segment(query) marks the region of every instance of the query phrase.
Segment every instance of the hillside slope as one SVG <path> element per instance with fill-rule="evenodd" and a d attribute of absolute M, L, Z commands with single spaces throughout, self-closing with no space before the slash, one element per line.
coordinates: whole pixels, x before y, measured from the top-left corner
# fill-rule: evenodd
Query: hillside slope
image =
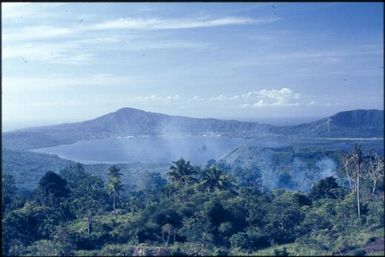
<path fill-rule="evenodd" d="M 328 147 L 321 147 L 305 146 L 270 147 L 251 145 L 239 146 L 223 158 L 226 163 L 234 167 L 236 171 L 248 171 L 252 173 L 256 172 L 260 174 L 263 187 L 270 188 L 282 188 L 299 190 L 304 191 L 308 191 L 314 183 L 322 178 L 329 176 L 336 175 L 338 164 L 338 155 L 339 151 Z M 233 174 L 235 177 L 239 174 Z"/>
<path fill-rule="evenodd" d="M 82 122 L 24 129 L 5 133 L 3 133 L 3 146 L 10 149 L 25 150 L 62 144 L 67 144 L 82 140 L 123 136 L 142 135 L 191 134 L 197 135 L 211 133 L 220 134 L 238 137 L 247 137 L 260 136 L 268 132 L 271 126 L 267 125 L 263 125 L 256 122 L 243 122 L 232 120 L 206 119 L 193 118 L 178 116 L 173 116 L 157 113 L 147 112 L 132 108 L 123 108 L 115 112 L 104 115 L 95 119 Z"/>
<path fill-rule="evenodd" d="M 384 112 L 380 110 L 355 110 L 349 111 L 340 112 L 330 117 L 308 123 L 295 126 L 275 127 L 272 128 L 272 132 L 281 134 L 302 136 L 305 137 L 383 137 L 384 129 Z"/>
<path fill-rule="evenodd" d="M 24 129 L 3 133 L 3 147 L 10 149 L 23 150 L 73 143 L 80 140 L 85 140 L 101 138 L 142 135 L 149 135 L 186 134 L 193 135 L 218 134 L 231 137 L 262 138 L 270 136 L 311 137 L 383 137 L 384 126 L 383 121 L 383 111 L 377 110 L 360 110 L 341 112 L 333 116 L 309 123 L 293 126 L 276 126 L 251 122 L 244 122 L 233 120 L 224 120 L 207 118 L 203 119 L 178 116 L 172 116 L 158 113 L 148 112 L 132 108 L 122 108 L 115 112 L 104 115 L 95 119 L 82 122 Z"/>

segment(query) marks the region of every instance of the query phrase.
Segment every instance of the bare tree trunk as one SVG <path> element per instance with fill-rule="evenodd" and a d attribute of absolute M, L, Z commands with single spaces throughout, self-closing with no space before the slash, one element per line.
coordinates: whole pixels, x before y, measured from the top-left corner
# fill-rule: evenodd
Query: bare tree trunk
<path fill-rule="evenodd" d="M 113 209 L 115 213 L 116 210 L 116 191 L 114 191 L 113 196 Z"/>
<path fill-rule="evenodd" d="M 372 196 L 373 199 L 374 195 L 375 192 L 377 179 L 374 179 L 373 183 Z"/>
<path fill-rule="evenodd" d="M 174 230 L 173 239 L 173 243 L 175 243 L 176 234 L 176 230 Z"/>
<path fill-rule="evenodd" d="M 162 239 L 165 244 L 166 247 L 168 247 L 170 238 L 171 237 L 171 233 L 170 228 L 168 231 L 162 232 Z M 166 239 L 165 234 L 167 234 L 167 238 Z"/>
<path fill-rule="evenodd" d="M 360 179 L 358 176 L 357 183 L 357 188 L 356 192 L 357 196 L 357 207 L 358 215 L 358 219 L 361 220 L 360 205 L 360 195 L 359 191 L 360 183 Z"/>
<path fill-rule="evenodd" d="M 92 213 L 90 209 L 88 212 L 88 234 L 91 234 L 92 230 L 92 224 L 93 222 L 92 217 Z"/>
<path fill-rule="evenodd" d="M 347 176 L 350 189 L 353 190 L 354 190 L 352 184 L 351 178 L 350 177 L 348 173 Z"/>
<path fill-rule="evenodd" d="M 357 209 L 359 222 L 361 223 L 361 219 L 360 204 L 360 166 L 361 158 L 359 155 L 358 160 L 357 183 L 356 193 L 357 197 Z"/>
<path fill-rule="evenodd" d="M 138 236 L 139 231 L 139 227 L 136 227 L 135 234 L 135 238 L 136 238 L 138 245 L 139 243 L 139 234 Z"/>
<path fill-rule="evenodd" d="M 206 233 L 203 233 L 202 242 L 200 249 L 200 255 L 203 255 L 203 252 L 206 244 L 205 243 Z"/>
<path fill-rule="evenodd" d="M 171 229 L 169 229 L 168 232 L 167 240 L 166 247 L 168 247 L 171 234 Z"/>

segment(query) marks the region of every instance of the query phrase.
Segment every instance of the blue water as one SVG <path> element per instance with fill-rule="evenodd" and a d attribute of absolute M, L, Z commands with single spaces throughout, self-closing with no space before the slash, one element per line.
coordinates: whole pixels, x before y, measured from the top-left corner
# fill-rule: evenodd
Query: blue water
<path fill-rule="evenodd" d="M 129 163 L 133 162 L 154 163 L 169 163 L 178 159 L 183 158 L 197 164 L 201 164 L 205 163 L 210 159 L 217 159 L 222 157 L 238 146 L 251 141 L 246 139 L 221 137 L 222 136 L 208 136 L 158 137 L 154 137 L 140 136 L 142 137 L 118 138 L 112 138 L 88 140 L 79 141 L 75 143 L 66 145 L 60 145 L 52 147 L 42 148 L 31 150 L 40 153 L 55 154 L 62 158 L 83 163 Z"/>
<path fill-rule="evenodd" d="M 90 140 L 84 140 L 71 144 L 35 149 L 31 151 L 40 153 L 53 154 L 62 158 L 87 164 L 94 163 L 130 163 L 134 162 L 151 163 L 169 163 L 180 158 L 188 160 L 197 165 L 205 164 L 210 159 L 220 159 L 240 145 L 258 145 L 274 147 L 293 145 L 299 145 L 307 146 L 316 145 L 323 149 L 329 148 L 347 151 L 348 152 L 352 151 L 356 143 L 362 144 L 364 150 L 374 150 L 381 155 L 383 155 L 383 139 L 379 140 L 361 140 L 357 141 L 347 140 L 332 140 L 318 139 L 302 140 L 295 142 L 281 141 L 267 138 L 257 139 L 251 139 L 233 138 L 222 136 L 185 136 L 139 136 L 133 137 L 96 139 Z"/>

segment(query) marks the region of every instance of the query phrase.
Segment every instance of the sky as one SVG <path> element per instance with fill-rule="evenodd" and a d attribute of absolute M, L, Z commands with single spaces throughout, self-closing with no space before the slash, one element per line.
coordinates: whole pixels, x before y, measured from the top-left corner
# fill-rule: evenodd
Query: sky
<path fill-rule="evenodd" d="M 326 117 L 345 110 L 362 109 L 383 109 L 384 84 L 383 53 L 383 3 L 2 3 L 2 118 L 3 130 L 91 119 L 124 107 L 130 107 L 173 115 L 246 120 L 260 120 L 285 118 Z"/>

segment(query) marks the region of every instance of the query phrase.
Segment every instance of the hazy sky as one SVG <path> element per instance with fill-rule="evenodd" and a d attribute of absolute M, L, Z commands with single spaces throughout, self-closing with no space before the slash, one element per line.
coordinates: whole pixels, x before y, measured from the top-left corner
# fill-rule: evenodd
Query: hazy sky
<path fill-rule="evenodd" d="M 28 4 L 2 3 L 2 114 L 4 129 L 18 127 L 90 119 L 123 107 L 133 107 L 151 111 L 197 117 L 252 119 L 271 117 L 284 117 L 327 116 L 343 110 L 376 108 L 383 109 L 383 3 L 331 3 L 317 4 L 283 3 L 279 4 L 259 3 L 179 3 L 74 3 Z"/>

